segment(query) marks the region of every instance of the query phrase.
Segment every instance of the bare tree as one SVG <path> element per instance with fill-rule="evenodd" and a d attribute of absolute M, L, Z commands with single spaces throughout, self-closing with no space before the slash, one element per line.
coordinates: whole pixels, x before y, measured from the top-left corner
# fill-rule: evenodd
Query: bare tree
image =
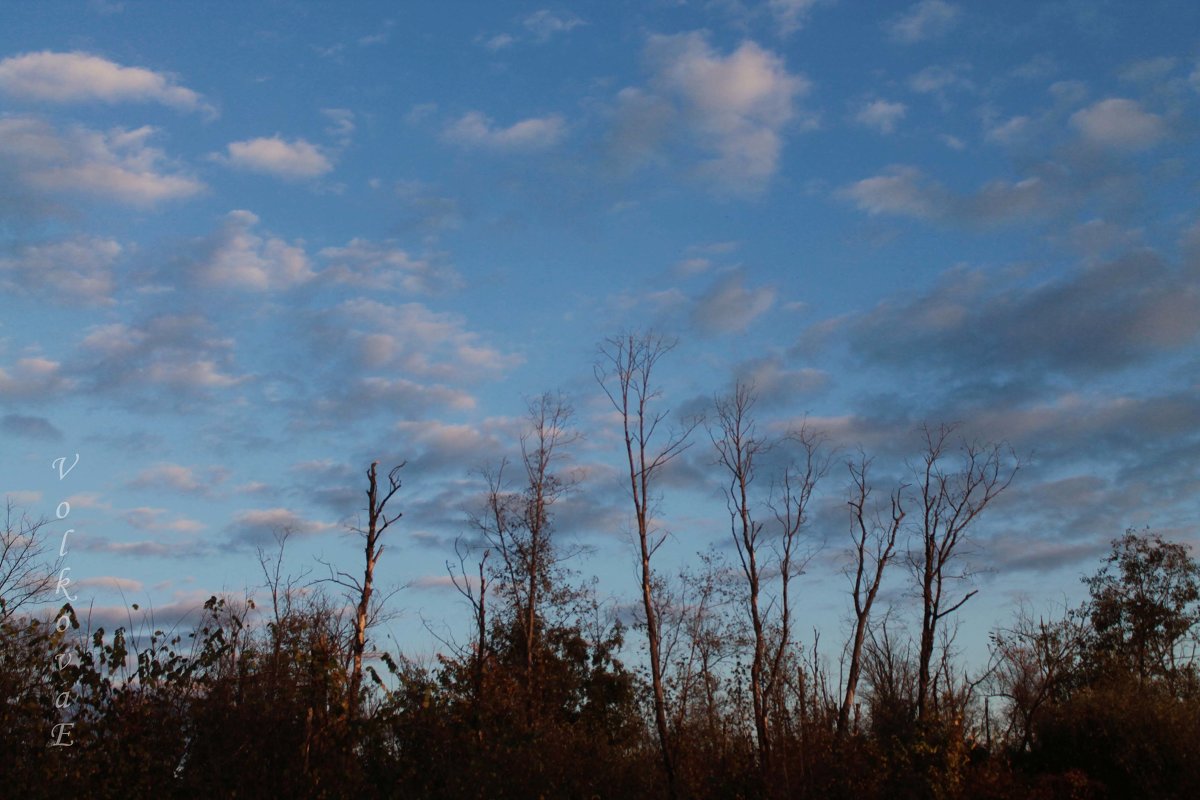
<path fill-rule="evenodd" d="M 293 533 L 291 528 L 286 527 L 272 531 L 276 547 L 274 558 L 270 557 L 261 545 L 256 548 L 257 557 L 264 575 L 265 587 L 270 593 L 273 619 L 271 631 L 273 654 L 278 657 L 282 644 L 284 627 L 293 614 L 293 607 L 299 584 L 307 577 L 311 570 L 306 568 L 299 576 L 283 576 L 283 565 L 286 545 Z"/>
<path fill-rule="evenodd" d="M 750 667 L 751 698 L 761 767 L 765 770 L 769 764 L 770 740 L 767 716 L 764 669 L 766 665 L 768 644 L 764 610 L 759 606 L 763 567 L 760 553 L 763 523 L 754 518 L 750 498 L 751 486 L 756 477 L 758 456 L 770 446 L 758 433 L 751 412 L 756 399 L 752 387 L 738 381 L 730 395 L 715 400 L 716 429 L 710 428 L 709 433 L 718 454 L 717 462 L 727 470 L 729 483 L 724 490 L 731 523 L 731 533 L 747 585 L 746 599 L 753 637 L 753 649 Z"/>
<path fill-rule="evenodd" d="M 526 607 L 523 619 L 525 641 L 527 690 L 532 694 L 535 675 L 535 659 L 538 647 L 537 637 L 539 626 L 538 606 L 539 596 L 549 568 L 553 566 L 556 557 L 550 541 L 551 527 L 550 508 L 570 487 L 570 482 L 551 472 L 555 462 L 561 458 L 561 448 L 577 440 L 579 435 L 567 428 L 574 409 L 560 396 L 546 392 L 530 403 L 528 416 L 530 428 L 521 438 L 522 459 L 527 481 L 524 515 L 524 526 L 529 534 L 526 549 L 527 573 Z"/>
<path fill-rule="evenodd" d="M 10 499 L 6 499 L 4 524 L 0 532 L 0 621 L 6 620 L 16 614 L 22 607 L 48 601 L 53 590 L 61 558 L 52 559 L 43 529 L 48 522 L 44 519 L 33 520 L 24 514 L 15 520 L 15 507 Z"/>
<path fill-rule="evenodd" d="M 738 381 L 729 395 L 715 400 L 716 424 L 708 431 L 717 452 L 717 463 L 725 468 L 729 482 L 724 489 L 731 522 L 731 533 L 746 582 L 746 603 L 754 639 L 750 668 L 751 696 L 760 765 L 764 772 L 769 768 L 771 753 L 771 728 L 769 722 L 769 698 L 774 695 L 782 657 L 787 648 L 791 625 L 790 582 L 796 571 L 796 543 L 807 516 L 807 506 L 816 483 L 826 468 L 819 456 L 819 440 L 805 429 L 789 437 L 803 446 L 805 463 L 788 465 L 777 488 L 784 495 L 774 511 L 781 530 L 776 548 L 764 546 L 764 524 L 755 517 L 751 495 L 760 457 L 773 446 L 758 433 L 752 410 L 757 399 L 753 387 Z M 778 629 L 772 636 L 774 602 L 764 605 L 762 594 L 764 577 L 778 571 L 780 582 Z"/>
<path fill-rule="evenodd" d="M 906 513 L 902 506 L 904 486 L 896 488 L 890 496 L 890 514 L 885 518 L 879 510 L 870 508 L 870 496 L 873 490 L 868 477 L 871 461 L 861 451 L 859 459 L 848 464 L 852 482 L 850 496 L 852 550 L 854 559 L 852 596 L 855 618 L 853 637 L 849 646 L 849 660 L 843 697 L 838 716 L 837 729 L 840 736 L 847 733 L 861 673 L 863 648 L 869 628 L 871 612 L 881 586 L 885 571 L 896 552 L 897 539 Z"/>
<path fill-rule="evenodd" d="M 661 392 L 653 381 L 653 372 L 660 359 L 673 349 L 675 342 L 655 333 L 629 333 L 609 338 L 601 344 L 594 372 L 597 381 L 621 418 L 640 556 L 640 579 L 643 609 L 645 614 L 656 724 L 669 796 L 677 795 L 664 691 L 659 622 L 653 590 L 654 577 L 650 559 L 666 540 L 666 534 L 653 526 L 652 516 L 657 500 L 653 495 L 658 473 L 688 446 L 688 439 L 696 423 L 659 437 L 659 427 L 668 414 L 655 408 Z"/>
<path fill-rule="evenodd" d="M 488 656 L 487 611 L 487 592 L 489 585 L 487 574 L 487 561 L 492 551 L 485 549 L 476 564 L 477 577 L 468 574 L 467 561 L 472 551 L 472 547 L 459 536 L 453 543 L 458 562 L 457 568 L 450 560 L 445 563 L 454 587 L 471 606 L 476 628 L 476 642 L 471 659 L 472 667 L 472 723 L 481 742 L 484 735 L 481 723 L 481 708 L 484 698 Z M 456 645 L 452 645 L 462 657 L 463 653 Z"/>
<path fill-rule="evenodd" d="M 802 573 L 811 555 L 802 555 L 797 547 L 808 520 L 808 507 L 819 479 L 825 475 L 829 466 L 829 457 L 821 453 L 821 438 L 805 427 L 786 434 L 783 444 L 792 447 L 799 446 L 801 455 L 789 463 L 774 487 L 768 505 L 772 510 L 779 528 L 779 536 L 774 549 L 780 584 L 780 608 L 777 639 L 770 662 L 764 695 L 768 698 L 778 694 L 777 686 L 787 671 L 785 663 L 791 639 L 792 622 L 791 583 L 795 576 Z"/>
<path fill-rule="evenodd" d="M 965 580 L 969 573 L 955 568 L 964 554 L 968 530 L 990 503 L 1010 485 L 1021 465 L 1012 449 L 1002 444 L 981 445 L 965 442 L 959 449 L 960 462 L 956 470 L 946 471 L 945 464 L 949 440 L 955 429 L 954 425 L 941 425 L 936 430 L 924 425 L 925 451 L 915 468 L 922 516 L 917 531 L 917 546 L 908 556 L 922 602 L 921 634 L 918 661 L 916 711 L 919 719 L 930 713 L 931 666 L 939 627 L 943 619 L 960 609 L 979 590 L 971 590 L 957 597 L 950 596 L 955 582 Z"/>
<path fill-rule="evenodd" d="M 367 527 L 352 529 L 364 539 L 364 572 L 361 580 L 345 572 L 334 572 L 332 566 L 330 580 L 346 589 L 356 601 L 354 618 L 352 622 L 351 656 L 352 666 L 346 714 L 352 719 L 357 718 L 359 706 L 359 693 L 362 682 L 362 664 L 365 651 L 367 630 L 375 620 L 380 601 L 372 605 L 375 567 L 385 548 L 381 543 L 382 533 L 402 516 L 400 512 L 389 516 L 385 507 L 400 488 L 399 472 L 405 466 L 404 462 L 392 468 L 387 476 L 388 486 L 381 486 L 378 481 L 376 460 L 367 470 Z"/>

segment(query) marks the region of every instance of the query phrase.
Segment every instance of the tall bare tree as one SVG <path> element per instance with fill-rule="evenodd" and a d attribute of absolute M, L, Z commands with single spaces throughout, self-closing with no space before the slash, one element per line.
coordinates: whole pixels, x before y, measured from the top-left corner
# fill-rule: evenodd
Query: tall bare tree
<path fill-rule="evenodd" d="M 1010 485 L 1021 465 L 1014 452 L 1004 444 L 979 444 L 964 442 L 958 450 L 959 462 L 956 469 L 946 470 L 950 440 L 955 430 L 955 425 L 942 425 L 935 429 L 925 425 L 922 429 L 925 448 L 920 460 L 914 467 L 922 516 L 917 531 L 917 547 L 908 555 L 922 601 L 921 635 L 919 648 L 916 711 L 919 719 L 929 716 L 932 677 L 931 666 L 938 630 L 943 619 L 960 609 L 979 590 L 972 590 L 952 597 L 954 584 L 966 579 L 969 573 L 956 567 L 963 557 L 969 529 L 987 507 Z"/>
<path fill-rule="evenodd" d="M 495 469 L 485 468 L 482 473 L 488 485 L 484 513 L 472 516 L 472 522 L 498 557 L 496 569 L 501 577 L 501 591 L 508 598 L 525 653 L 525 686 L 529 699 L 534 695 L 544 594 L 553 588 L 552 574 L 561 561 L 574 555 L 574 551 L 561 551 L 553 541 L 553 505 L 573 488 L 573 481 L 557 469 L 565 457 L 564 449 L 580 437 L 570 426 L 573 409 L 562 396 L 547 392 L 529 402 L 526 429 L 520 440 L 524 485 L 518 490 L 511 489 L 505 475 L 509 463 L 503 459 Z"/>
<path fill-rule="evenodd" d="M 578 439 L 578 434 L 567 427 L 574 411 L 561 395 L 553 395 L 546 392 L 529 404 L 529 429 L 521 438 L 521 449 L 527 484 L 525 495 L 524 526 L 528 533 L 527 552 L 527 587 L 523 631 L 525 637 L 527 690 L 532 691 L 535 678 L 535 662 L 538 645 L 539 615 L 539 596 L 549 568 L 553 567 L 556 556 L 550 540 L 552 525 L 549 509 L 570 487 L 570 481 L 552 471 L 555 463 L 562 458 L 562 448 Z"/>
<path fill-rule="evenodd" d="M 351 664 L 351 677 L 346 707 L 349 718 L 356 718 L 359 711 L 359 694 L 362 683 L 363 660 L 366 649 L 367 630 L 375 620 L 375 611 L 381 603 L 377 600 L 373 606 L 375 567 L 385 548 L 381 541 L 382 534 L 403 515 L 399 512 L 389 515 L 386 508 L 388 503 L 401 487 L 399 472 L 405 466 L 404 462 L 392 468 L 387 476 L 387 486 L 380 485 L 377 473 L 378 461 L 371 464 L 367 471 L 368 486 L 366 493 L 368 498 L 366 528 L 353 528 L 364 540 L 364 568 L 362 580 L 341 570 L 335 573 L 330 565 L 331 581 L 343 587 L 356 602 L 350 646 Z"/>
<path fill-rule="evenodd" d="M 870 496 L 873 490 L 868 477 L 871 461 L 861 452 L 859 459 L 848 463 L 851 479 L 850 497 L 852 550 L 854 559 L 852 596 L 855 618 L 853 637 L 849 644 L 848 663 L 845 686 L 837 722 L 838 734 L 844 736 L 848 730 L 862 668 L 863 649 L 870 623 L 870 616 L 887 567 L 896 553 L 898 536 L 906 513 L 902 506 L 905 486 L 897 487 L 890 496 L 890 514 L 886 517 L 877 509 L 870 508 Z"/>
<path fill-rule="evenodd" d="M 676 783 L 665 698 L 659 622 L 654 593 L 654 575 L 651 558 L 666 540 L 666 533 L 653 526 L 652 513 L 657 504 L 656 478 L 664 467 L 689 446 L 688 439 L 697 422 L 667 433 L 658 430 L 668 413 L 656 409 L 662 392 L 654 381 L 654 370 L 660 360 L 675 347 L 676 342 L 659 334 L 628 332 L 605 340 L 600 346 L 594 372 L 597 381 L 621 419 L 640 557 L 640 585 L 645 616 L 656 724 L 669 796 L 676 797 Z"/>
<path fill-rule="evenodd" d="M 725 468 L 729 483 L 724 489 L 731 522 L 731 533 L 746 582 L 746 602 L 754 640 L 750 668 L 751 694 L 760 766 L 766 772 L 771 759 L 771 738 L 769 700 L 774 692 L 791 628 L 790 582 L 796 571 L 796 543 L 807 516 L 807 506 L 816 483 L 826 468 L 819 457 L 819 440 L 806 430 L 789 437 L 804 446 L 805 463 L 789 465 L 775 489 L 782 492 L 781 502 L 774 504 L 781 533 L 774 548 L 764 544 L 764 523 L 756 518 L 751 495 L 758 470 L 758 458 L 773 446 L 759 433 L 752 413 L 757 398 L 752 386 L 738 381 L 729 395 L 715 399 L 716 423 L 708 432 L 717 452 L 717 463 Z M 771 614 L 776 602 L 763 603 L 763 578 L 778 572 L 780 583 L 777 616 Z"/>

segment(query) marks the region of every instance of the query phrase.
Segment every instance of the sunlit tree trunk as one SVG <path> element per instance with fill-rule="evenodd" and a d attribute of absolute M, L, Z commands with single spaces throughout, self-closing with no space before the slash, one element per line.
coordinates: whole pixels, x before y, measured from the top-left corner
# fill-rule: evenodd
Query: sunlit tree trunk
<path fill-rule="evenodd" d="M 688 446 L 687 440 L 695 424 L 661 438 L 654 436 L 667 413 L 651 409 L 661 394 L 652 381 L 653 369 L 661 358 L 674 347 L 674 343 L 654 333 L 639 334 L 629 333 L 607 339 L 601 346 L 595 369 L 596 379 L 621 418 L 640 558 L 639 573 L 642 605 L 645 616 L 656 724 L 669 796 L 676 797 L 677 790 L 664 688 L 659 618 L 653 593 L 654 574 L 651 564 L 652 556 L 665 540 L 665 534 L 654 529 L 651 519 L 652 509 L 651 491 L 658 472 Z"/>

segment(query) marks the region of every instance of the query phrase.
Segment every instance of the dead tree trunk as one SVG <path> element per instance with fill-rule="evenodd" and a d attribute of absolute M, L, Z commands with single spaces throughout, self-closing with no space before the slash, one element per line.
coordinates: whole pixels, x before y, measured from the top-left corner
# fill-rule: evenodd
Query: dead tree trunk
<path fill-rule="evenodd" d="M 398 474 L 404 463 L 393 468 L 388 475 L 388 487 L 379 487 L 377 475 L 378 462 L 373 462 L 367 471 L 368 485 L 367 528 L 355 530 L 364 537 L 364 570 L 361 582 L 351 578 L 349 583 L 338 581 L 357 591 L 357 603 L 353 622 L 352 667 L 347 708 L 349 718 L 353 720 L 359 715 L 359 695 L 362 683 L 362 664 L 366 646 L 366 636 L 371 620 L 371 603 L 374 590 L 374 574 L 376 565 L 385 548 L 380 542 L 383 532 L 403 515 L 397 513 L 389 517 L 386 512 L 386 505 L 400 488 Z"/>

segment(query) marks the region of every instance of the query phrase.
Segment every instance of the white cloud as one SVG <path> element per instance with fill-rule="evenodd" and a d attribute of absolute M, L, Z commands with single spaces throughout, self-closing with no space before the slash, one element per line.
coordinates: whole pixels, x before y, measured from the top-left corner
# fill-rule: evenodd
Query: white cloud
<path fill-rule="evenodd" d="M 1020 115 L 1008 119 L 1003 122 L 991 125 L 986 129 L 985 137 L 987 141 L 1007 146 L 1014 145 L 1028 138 L 1032 124 L 1030 117 Z"/>
<path fill-rule="evenodd" d="M 1119 74 L 1120 80 L 1132 83 L 1155 83 L 1164 79 L 1168 74 L 1174 70 L 1178 63 L 1178 59 L 1171 57 L 1158 57 L 1135 62 L 1122 69 Z"/>
<path fill-rule="evenodd" d="M 139 326 L 114 323 L 91 327 L 81 342 L 75 363 L 75 370 L 88 375 L 94 391 L 113 390 L 124 393 L 131 387 L 164 388 L 182 395 L 204 396 L 208 390 L 228 388 L 247 380 L 248 376 L 235 377 L 228 372 L 232 367 L 233 339 L 211 337 L 212 325 L 200 315 L 159 315 Z"/>
<path fill-rule="evenodd" d="M 193 196 L 205 188 L 203 183 L 188 175 L 178 172 L 167 172 L 162 169 L 171 166 L 160 149 L 149 146 L 148 142 L 158 131 L 148 125 L 134 130 L 116 128 L 103 132 L 77 126 L 62 135 L 46 122 L 34 117 L 20 116 L 0 119 L 0 161 L 10 161 L 13 170 L 26 185 L 39 191 L 90 194 L 131 205 L 149 207 L 161 202 Z"/>
<path fill-rule="evenodd" d="M 0 397 L 21 398 L 38 398 L 68 391 L 74 386 L 74 381 L 63 377 L 60 362 L 38 357 L 26 357 L 16 361 L 11 373 L 0 366 Z"/>
<path fill-rule="evenodd" d="M 904 103 L 887 101 L 878 99 L 866 103 L 856 112 L 854 119 L 858 124 L 878 130 L 882 134 L 891 134 L 901 119 L 905 116 L 907 109 Z"/>
<path fill-rule="evenodd" d="M 544 41 L 555 35 L 568 32 L 575 28 L 587 24 L 584 20 L 573 14 L 567 13 L 556 13 L 546 9 L 542 9 L 526 17 L 522 24 L 539 40 Z"/>
<path fill-rule="evenodd" d="M 928 219 L 941 215 L 936 202 L 932 200 L 919 170 L 904 165 L 890 168 L 883 174 L 861 180 L 841 190 L 840 194 L 854 202 L 859 209 L 873 215 L 886 214 Z"/>
<path fill-rule="evenodd" d="M 340 147 L 348 146 L 356 129 L 355 118 L 353 111 L 342 108 L 323 108 L 321 113 L 330 123 L 325 132 L 334 139 Z"/>
<path fill-rule="evenodd" d="M 908 83 L 909 87 L 915 92 L 922 94 L 938 94 L 947 89 L 972 89 L 974 84 L 962 74 L 970 68 L 965 65 L 958 65 L 951 67 L 939 65 L 932 65 L 921 70 L 910 77 Z"/>
<path fill-rule="evenodd" d="M 959 8 L 943 0 L 921 0 L 906 11 L 890 21 L 886 26 L 889 36 L 895 41 L 906 44 L 911 44 L 944 35 L 956 24 L 961 13 Z"/>
<path fill-rule="evenodd" d="M 324 248 L 318 255 L 328 264 L 321 272 L 322 277 L 333 282 L 363 288 L 382 289 L 399 287 L 409 292 L 427 294 L 436 293 L 461 287 L 462 281 L 457 272 L 451 268 L 423 258 L 414 258 L 391 242 L 376 242 L 355 238 L 343 247 Z"/>
<path fill-rule="evenodd" d="M 124 102 L 156 102 L 183 111 L 215 112 L 199 94 L 176 83 L 172 75 L 135 67 L 125 67 L 97 56 L 81 52 L 60 53 L 43 51 L 9 57 L 0 62 L 0 91 L 19 98 L 62 103 L 97 101 L 112 104 Z"/>
<path fill-rule="evenodd" d="M 769 0 L 768 7 L 775 19 L 780 33 L 786 35 L 794 32 L 803 26 L 812 10 L 821 0 Z"/>
<path fill-rule="evenodd" d="M 798 397 L 812 394 L 826 387 L 830 379 L 829 373 L 811 368 L 790 369 L 778 354 L 744 361 L 734 369 L 739 380 L 753 386 L 759 402 L 768 406 L 793 407 Z"/>
<path fill-rule="evenodd" d="M 196 469 L 173 463 L 160 463 L 142 471 L 127 485 L 134 489 L 148 489 L 159 491 L 166 489 L 186 494 L 208 495 L 213 487 L 224 482 L 228 476 L 228 470 L 218 467 L 213 467 L 203 470 L 203 475 Z"/>
<path fill-rule="evenodd" d="M 1067 108 L 1081 104 L 1087 98 L 1089 91 L 1086 83 L 1075 80 L 1065 80 L 1052 83 L 1048 88 L 1049 93 L 1060 107 Z"/>
<path fill-rule="evenodd" d="M 483 40 L 483 47 L 489 51 L 496 52 L 511 46 L 515 43 L 514 37 L 506 33 L 500 33 Z"/>
<path fill-rule="evenodd" d="M 692 321 L 701 331 L 709 334 L 732 333 L 743 331 L 755 320 L 768 311 L 774 305 L 776 290 L 767 286 L 752 289 L 744 287 L 744 276 L 741 271 L 734 271 L 716 283 L 698 299 L 691 313 Z"/>
<path fill-rule="evenodd" d="M 701 156 L 699 172 L 727 191 L 752 193 L 761 190 L 778 170 L 785 128 L 797 122 L 796 98 L 808 92 L 811 83 L 803 76 L 789 73 L 781 57 L 748 40 L 726 56 L 712 49 L 703 33 L 651 37 L 646 52 L 652 72 L 650 91 L 628 87 L 619 94 L 617 144 L 623 156 L 642 161 L 662 158 L 659 148 L 662 139 L 677 136 L 694 146 Z M 800 121 L 802 127 L 815 127 L 815 119 L 807 116 Z"/>
<path fill-rule="evenodd" d="M 555 145 L 565 137 L 566 126 L 562 116 L 555 114 L 522 120 L 506 128 L 496 127 L 490 118 L 478 111 L 470 111 L 445 128 L 443 135 L 445 140 L 462 146 L 489 149 L 499 151 L 530 151 L 547 149 Z"/>
<path fill-rule="evenodd" d="M 115 240 L 80 236 L 70 240 L 23 246 L 12 258 L 0 257 L 0 286 L 8 291 L 37 293 L 60 303 L 99 304 L 111 304 L 114 284 L 112 266 L 123 250 Z"/>
<path fill-rule="evenodd" d="M 891 166 L 881 174 L 855 182 L 838 190 L 837 195 L 853 202 L 859 209 L 873 216 L 878 215 L 900 216 L 923 220 L 976 225 L 990 225 L 1031 218 L 1061 210 L 1073 201 L 1069 189 L 1051 184 L 1037 175 L 1016 181 L 1000 180 L 989 181 L 971 193 L 955 193 L 939 183 L 929 179 L 919 170 L 910 166 Z"/>
<path fill-rule="evenodd" d="M 138 580 L 113 576 L 96 576 L 71 581 L 78 588 L 92 590 L 110 590 L 120 592 L 139 592 L 143 590 L 144 584 Z"/>
<path fill-rule="evenodd" d="M 361 364 L 372 369 L 402 369 L 412 374 L 439 380 L 460 381 L 496 375 L 519 363 L 520 359 L 480 343 L 478 335 L 465 329 L 463 318 L 455 314 L 434 312 L 418 302 L 391 305 L 368 299 L 354 299 L 341 304 L 336 308 L 337 325 L 344 333 Z"/>
<path fill-rule="evenodd" d="M 950 134 L 941 134 L 939 138 L 947 147 L 960 152 L 966 148 L 966 144 L 959 138 Z"/>
<path fill-rule="evenodd" d="M 1136 101 L 1122 98 L 1110 98 L 1098 102 L 1073 114 L 1070 119 L 1071 125 L 1090 143 L 1101 148 L 1130 151 L 1142 150 L 1154 146 L 1166 136 L 1166 124 L 1162 117 L 1144 111 Z"/>
<path fill-rule="evenodd" d="M 309 536 L 325 532 L 336 528 L 335 524 L 316 521 L 303 518 L 290 509 L 276 507 L 274 508 L 248 510 L 237 513 L 229 527 L 235 541 L 244 544 L 268 544 L 274 541 L 274 534 L 278 531 L 288 530 L 295 536 Z"/>
<path fill-rule="evenodd" d="M 234 168 L 273 176 L 288 180 L 295 180 L 320 177 L 334 169 L 331 161 L 319 148 L 303 139 L 288 141 L 278 136 L 231 142 L 227 147 L 228 156 L 220 158 Z"/>
<path fill-rule="evenodd" d="M 254 231 L 260 219 L 250 211 L 236 210 L 229 213 L 220 227 L 204 244 L 204 254 L 195 266 L 195 277 L 203 285 L 263 291 L 284 289 L 304 283 L 312 279 L 314 274 L 307 255 L 302 247 L 269 235 L 261 236 Z"/>
<path fill-rule="evenodd" d="M 181 533 L 194 533 L 204 529 L 204 525 L 198 521 L 181 517 L 169 522 L 165 519 L 169 512 L 164 508 L 144 507 L 140 507 L 127 510 L 122 516 L 125 521 L 133 527 L 144 530 L 156 530 L 171 531 Z"/>

